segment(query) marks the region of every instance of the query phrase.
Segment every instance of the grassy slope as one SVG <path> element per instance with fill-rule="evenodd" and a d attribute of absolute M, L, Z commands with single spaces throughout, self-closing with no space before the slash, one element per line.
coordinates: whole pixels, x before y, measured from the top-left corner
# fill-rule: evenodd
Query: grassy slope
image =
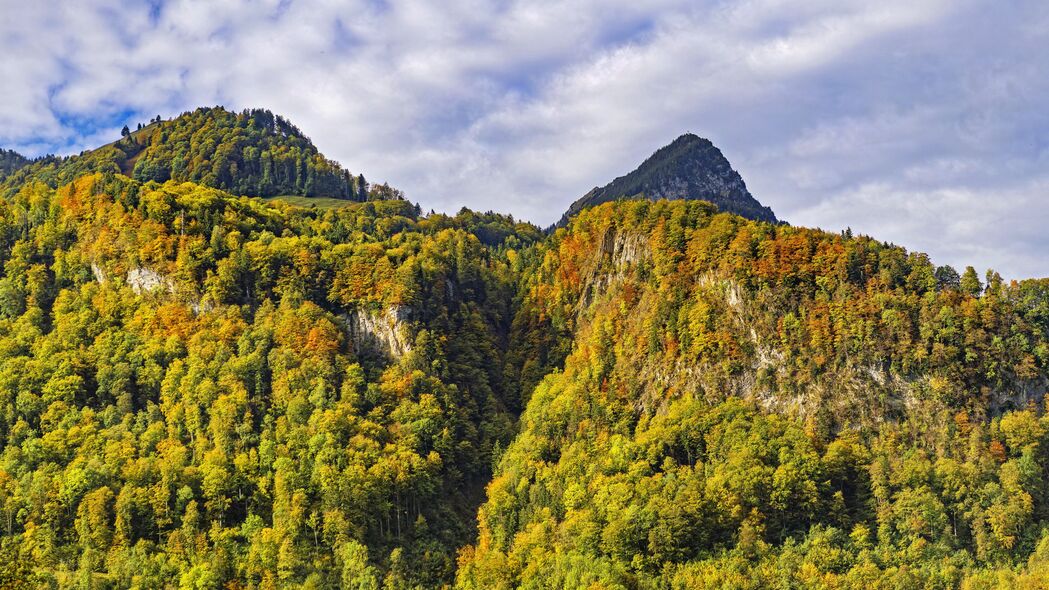
<path fill-rule="evenodd" d="M 341 199 L 321 197 L 310 197 L 291 195 L 281 195 L 283 196 L 266 197 L 261 199 L 268 202 L 276 200 L 280 200 L 293 205 L 309 208 L 310 207 L 315 207 L 323 209 L 333 209 L 343 207 L 355 203 L 356 201 Z"/>

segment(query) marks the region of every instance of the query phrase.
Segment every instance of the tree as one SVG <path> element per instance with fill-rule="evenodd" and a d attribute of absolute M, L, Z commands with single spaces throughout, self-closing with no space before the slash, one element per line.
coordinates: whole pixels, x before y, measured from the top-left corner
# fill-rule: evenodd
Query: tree
<path fill-rule="evenodd" d="M 938 290 L 954 290 L 960 288 L 961 279 L 959 274 L 951 265 L 945 265 L 936 268 L 935 275 Z"/>
<path fill-rule="evenodd" d="M 367 564 L 368 554 L 367 548 L 356 541 L 350 540 L 340 546 L 336 552 L 336 556 L 342 563 L 341 580 L 343 588 L 357 590 L 378 590 L 379 585 L 375 569 Z"/>
<path fill-rule="evenodd" d="M 390 187 L 388 182 L 381 185 L 373 185 L 369 192 L 368 200 L 404 200 L 404 193 L 397 189 Z"/>
<path fill-rule="evenodd" d="M 967 266 L 965 271 L 960 280 L 960 288 L 964 294 L 965 293 L 974 297 L 978 297 L 981 295 L 983 288 L 979 278 L 975 270 L 972 266 Z"/>
<path fill-rule="evenodd" d="M 130 135 L 130 131 L 127 125 L 124 125 L 121 131 L 121 135 L 122 137 L 126 137 Z"/>
<path fill-rule="evenodd" d="M 986 280 L 986 292 L 993 295 L 1000 295 L 1003 284 L 1003 280 L 1000 274 L 992 269 L 988 269 L 985 274 Z"/>
<path fill-rule="evenodd" d="M 357 178 L 357 200 L 364 202 L 368 200 L 369 189 L 368 184 L 363 174 L 360 174 Z"/>

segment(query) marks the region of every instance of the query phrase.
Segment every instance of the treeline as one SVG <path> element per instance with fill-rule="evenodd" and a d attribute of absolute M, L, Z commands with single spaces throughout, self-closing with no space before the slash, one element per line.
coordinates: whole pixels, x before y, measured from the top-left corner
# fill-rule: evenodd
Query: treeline
<path fill-rule="evenodd" d="M 519 250 L 542 237 L 538 229 L 498 215 L 421 216 L 407 201 L 370 202 L 324 211 L 237 197 L 200 185 L 139 183 L 119 176 L 94 173 L 56 191 L 42 183 L 27 184 L 9 201 L 0 201 L 0 549 L 0 580 L 21 579 L 28 587 L 111 588 L 435 587 L 452 579 L 456 551 L 474 536 L 474 514 L 489 475 L 493 449 L 506 448 L 513 431 L 501 367 L 511 317 Z M 400 335 L 409 343 L 398 355 L 362 346 L 360 317 Z"/>
<path fill-rule="evenodd" d="M 0 180 L 30 163 L 29 159 L 14 151 L 0 148 Z"/>
<path fill-rule="evenodd" d="M 298 128 L 282 117 L 260 108 L 235 113 L 215 107 L 197 109 L 167 121 L 157 119 L 132 132 L 126 127 L 120 140 L 98 149 L 69 157 L 44 157 L 14 172 L 4 181 L 9 195 L 14 193 L 21 184 L 30 180 L 44 181 L 54 188 L 70 182 L 86 173 L 103 172 L 121 173 L 140 181 L 165 181 L 193 182 L 239 195 L 263 197 L 285 195 L 338 198 L 359 201 L 404 196 L 386 186 L 384 190 L 373 190 L 362 175 L 354 176 L 334 161 L 325 158 Z"/>
<path fill-rule="evenodd" d="M 515 327 L 510 366 L 526 386 L 539 379 L 520 420 L 521 430 L 500 460 L 479 517 L 480 540 L 461 554 L 458 587 L 750 588 L 1040 587 L 1049 568 L 1049 487 L 1049 420 L 1044 409 L 1049 331 L 1047 281 L 1005 284 L 993 271 L 982 282 L 971 268 L 962 273 L 932 265 L 926 257 L 865 238 L 754 222 L 716 212 L 704 202 L 610 203 L 585 212 L 538 249 Z"/>

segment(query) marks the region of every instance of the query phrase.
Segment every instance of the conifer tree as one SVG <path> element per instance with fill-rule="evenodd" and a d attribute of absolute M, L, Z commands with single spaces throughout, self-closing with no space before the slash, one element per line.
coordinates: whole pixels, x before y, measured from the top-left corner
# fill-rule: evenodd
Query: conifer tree
<path fill-rule="evenodd" d="M 971 266 L 967 266 L 960 280 L 960 289 L 965 293 L 974 297 L 977 297 L 981 295 L 983 287 L 975 269 Z"/>

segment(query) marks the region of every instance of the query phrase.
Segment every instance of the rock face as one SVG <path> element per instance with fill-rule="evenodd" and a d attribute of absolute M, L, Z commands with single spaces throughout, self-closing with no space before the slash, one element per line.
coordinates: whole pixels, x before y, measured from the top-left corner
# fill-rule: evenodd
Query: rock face
<path fill-rule="evenodd" d="M 776 223 L 777 219 L 771 209 L 762 205 L 749 193 L 742 178 L 731 166 L 720 150 L 708 140 L 689 133 L 657 151 L 632 172 L 616 179 L 604 187 L 596 187 L 572 204 L 558 223 L 557 228 L 566 225 L 570 217 L 582 209 L 609 201 L 626 198 L 669 199 L 693 199 L 710 201 L 722 211 L 737 214 L 749 219 Z"/>
<path fill-rule="evenodd" d="M 380 310 L 371 310 L 363 309 L 350 312 L 344 316 L 355 354 L 371 353 L 395 360 L 400 358 L 412 350 L 408 325 L 411 314 L 409 307 L 397 305 L 392 305 Z"/>
<path fill-rule="evenodd" d="M 609 289 L 611 285 L 619 283 L 632 272 L 637 263 L 650 259 L 651 253 L 644 236 L 609 229 L 602 238 L 601 247 L 595 251 L 595 256 L 586 269 L 582 278 L 583 289 L 577 307 L 577 315 L 591 305 L 595 298 Z"/>
<path fill-rule="evenodd" d="M 105 272 L 97 262 L 92 262 L 90 266 L 94 279 L 99 283 L 104 285 L 107 281 L 107 277 Z"/>
<path fill-rule="evenodd" d="M 137 294 L 154 291 L 158 289 L 174 292 L 175 288 L 172 280 L 150 269 L 142 267 L 136 267 L 129 270 L 127 276 L 127 283 L 134 291 Z"/>

